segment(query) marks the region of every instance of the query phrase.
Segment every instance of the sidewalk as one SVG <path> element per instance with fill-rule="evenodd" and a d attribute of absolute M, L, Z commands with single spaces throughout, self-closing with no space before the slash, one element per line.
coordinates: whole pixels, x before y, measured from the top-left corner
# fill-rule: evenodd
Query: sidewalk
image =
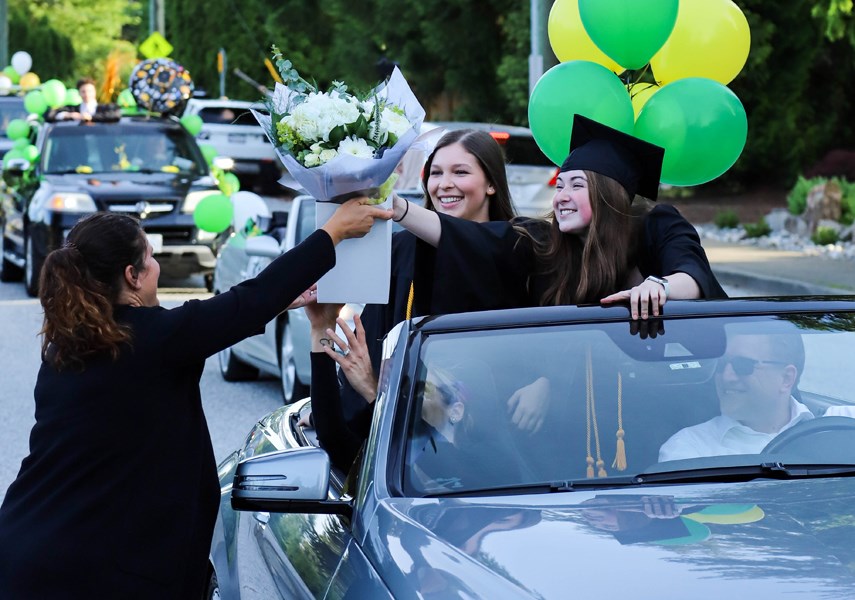
<path fill-rule="evenodd" d="M 855 294 L 855 260 L 837 260 L 819 256 L 806 255 L 799 252 L 759 248 L 754 246 L 726 243 L 710 239 L 703 239 L 702 243 L 716 276 L 722 284 L 750 288 L 772 295 L 806 295 Z"/>

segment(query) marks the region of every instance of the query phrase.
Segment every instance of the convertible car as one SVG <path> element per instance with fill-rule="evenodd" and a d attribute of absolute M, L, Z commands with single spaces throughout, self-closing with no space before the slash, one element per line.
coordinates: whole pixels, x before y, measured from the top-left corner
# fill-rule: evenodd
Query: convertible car
<path fill-rule="evenodd" d="M 312 429 L 297 426 L 310 398 L 278 409 L 257 423 L 242 446 L 219 465 L 222 497 L 211 553 L 210 598 L 486 598 L 493 599 L 638 598 L 851 598 L 855 589 L 855 418 L 855 296 L 669 302 L 662 318 L 633 323 L 626 307 L 555 307 L 447 315 L 402 322 L 387 335 L 370 435 L 351 467 L 335 468 Z"/>

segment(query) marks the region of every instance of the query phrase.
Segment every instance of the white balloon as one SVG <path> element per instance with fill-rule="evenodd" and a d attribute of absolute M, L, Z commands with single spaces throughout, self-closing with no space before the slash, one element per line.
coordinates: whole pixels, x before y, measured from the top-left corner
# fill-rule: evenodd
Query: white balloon
<path fill-rule="evenodd" d="M 30 54 L 24 51 L 16 51 L 11 58 L 11 64 L 15 71 L 20 75 L 22 75 L 30 71 L 32 64 L 32 58 Z"/>
<path fill-rule="evenodd" d="M 265 201 L 258 195 L 252 192 L 246 191 L 239 191 L 231 194 L 231 199 L 234 206 L 233 221 L 233 225 L 236 231 L 242 231 L 246 224 L 248 219 L 257 220 L 258 217 L 270 217 L 270 212 Z"/>
<path fill-rule="evenodd" d="M 13 85 L 11 80 L 8 76 L 4 75 L 0 75 L 0 95 L 7 95 L 11 90 L 12 85 Z"/>

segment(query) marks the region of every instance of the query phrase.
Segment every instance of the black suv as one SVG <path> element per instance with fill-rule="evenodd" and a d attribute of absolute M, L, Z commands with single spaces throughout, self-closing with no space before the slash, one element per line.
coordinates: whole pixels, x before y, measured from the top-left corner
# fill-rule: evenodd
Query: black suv
<path fill-rule="evenodd" d="M 0 249 L 0 280 L 7 281 L 23 278 L 29 295 L 37 296 L 39 271 L 46 255 L 63 243 L 69 230 L 83 216 L 94 211 L 113 211 L 139 218 L 155 250 L 155 254 L 165 275 L 175 277 L 203 274 L 210 287 L 219 235 L 198 230 L 191 215 L 201 198 L 219 191 L 195 139 L 173 118 L 124 117 L 117 122 L 93 123 L 70 121 L 44 124 L 35 143 L 41 152 L 38 164 L 31 165 L 21 160 L 10 161 L 2 175 L 9 189 L 2 199 Z"/>

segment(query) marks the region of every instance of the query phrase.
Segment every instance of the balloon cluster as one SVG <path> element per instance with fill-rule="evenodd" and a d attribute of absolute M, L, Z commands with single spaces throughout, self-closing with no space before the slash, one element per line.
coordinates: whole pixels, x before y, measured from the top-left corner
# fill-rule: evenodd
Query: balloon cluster
<path fill-rule="evenodd" d="M 217 156 L 217 152 L 212 146 L 205 144 L 200 144 L 200 149 L 217 183 L 221 193 L 209 195 L 200 201 L 193 213 L 194 222 L 202 230 L 215 233 L 220 233 L 226 230 L 232 224 L 236 206 L 248 198 L 261 198 L 251 192 L 240 191 L 240 182 L 235 174 L 224 171 L 213 165 L 213 159 Z M 201 118 L 194 114 L 195 119 L 186 116 L 181 118 L 182 125 L 193 135 L 197 135 L 201 128 Z M 236 230 L 243 227 L 244 223 L 234 223 Z"/>
<path fill-rule="evenodd" d="M 747 137 L 747 117 L 741 102 L 727 86 L 744 67 L 751 44 L 747 19 L 733 0 L 555 0 L 548 19 L 549 42 L 561 63 L 547 71 L 534 87 L 529 102 L 529 124 L 540 149 L 558 165 L 567 155 L 573 113 L 577 113 L 665 148 L 661 181 L 670 185 L 693 186 L 713 180 L 729 169 L 742 153 Z M 643 81 L 649 71 L 654 81 Z"/>
<path fill-rule="evenodd" d="M 130 76 L 129 88 L 138 106 L 152 112 L 167 113 L 181 106 L 186 100 L 190 98 L 194 89 L 194 85 L 189 73 L 184 67 L 173 61 L 165 58 L 157 58 L 143 61 L 135 67 Z"/>

